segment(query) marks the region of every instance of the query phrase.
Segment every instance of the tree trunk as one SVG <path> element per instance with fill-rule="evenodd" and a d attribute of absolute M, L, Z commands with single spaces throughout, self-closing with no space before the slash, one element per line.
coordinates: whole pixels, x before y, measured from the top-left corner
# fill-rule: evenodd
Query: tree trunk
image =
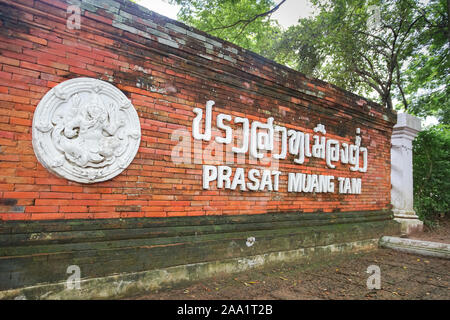
<path fill-rule="evenodd" d="M 450 42 L 450 0 L 447 0 L 447 33 L 449 44 Z"/>

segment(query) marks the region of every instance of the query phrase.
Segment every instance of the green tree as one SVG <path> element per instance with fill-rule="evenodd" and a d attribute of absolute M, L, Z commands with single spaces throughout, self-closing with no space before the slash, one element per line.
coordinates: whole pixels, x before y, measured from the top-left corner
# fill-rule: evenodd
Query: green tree
<path fill-rule="evenodd" d="M 413 144 L 413 157 L 414 193 L 414 204 L 415 210 L 421 219 L 427 222 L 439 215 L 449 214 L 450 205 L 450 126 L 441 124 L 430 128 L 419 133 Z"/>
<path fill-rule="evenodd" d="M 272 0 L 170 0 L 171 3 L 176 3 L 182 7 L 178 14 L 178 18 L 189 25 L 204 31 L 212 35 L 231 42 L 244 48 L 255 52 L 264 56 L 268 56 L 272 49 L 274 41 L 278 38 L 281 33 L 281 29 L 277 22 L 271 19 L 271 15 L 287 0 L 282 1 L 277 4 Z"/>
<path fill-rule="evenodd" d="M 321 16 L 314 19 L 300 19 L 297 25 L 292 26 L 285 30 L 273 44 L 272 49 L 267 51 L 267 57 L 301 72 L 314 77 L 321 78 L 325 77 L 321 67 L 325 63 L 327 55 L 326 47 L 321 39 L 327 31 L 323 28 Z"/>
<path fill-rule="evenodd" d="M 450 91 L 449 87 L 450 79 L 450 59 L 449 55 L 450 43 L 450 27 L 449 22 L 450 0 L 440 0 L 438 1 L 430 1 L 426 7 L 422 10 L 425 22 L 425 28 L 421 30 L 420 35 L 414 39 L 414 50 L 408 67 L 404 72 L 407 84 L 405 92 L 408 95 L 410 107 L 408 112 L 423 117 L 431 115 L 437 116 L 441 123 L 450 124 L 450 105 L 449 101 Z"/>
<path fill-rule="evenodd" d="M 450 72 L 449 63 L 449 0 L 431 0 L 425 3 L 410 0 L 382 1 L 339 0 L 333 1 L 311 0 L 319 12 L 316 16 L 299 20 L 299 24 L 289 28 L 275 45 L 278 55 L 273 58 L 309 75 L 317 76 L 344 88 L 362 95 L 372 97 L 392 109 L 397 100 L 397 108 L 420 116 L 435 115 L 440 117 L 441 122 L 448 123 L 450 108 L 448 98 L 450 94 L 448 85 Z"/>
<path fill-rule="evenodd" d="M 318 36 L 310 39 L 309 44 L 302 41 L 298 43 L 299 47 L 295 48 L 296 42 L 292 42 L 286 49 L 300 53 L 295 59 L 300 71 L 309 72 L 312 66 L 304 63 L 305 58 L 302 54 L 301 46 L 309 46 L 309 57 L 318 57 L 312 73 L 321 75 L 323 79 L 356 93 L 375 98 L 392 110 L 394 106 L 393 98 L 399 98 L 405 110 L 409 107 L 408 101 L 403 93 L 405 84 L 402 74 L 402 69 L 410 58 L 414 48 L 413 41 L 417 34 L 424 26 L 425 21 L 419 3 L 412 0 L 380 1 L 340 0 L 333 1 L 311 0 L 318 10 L 318 14 L 314 17 L 300 20 L 298 25 L 291 28 L 296 39 L 303 38 L 302 34 L 308 34 L 312 25 L 314 32 Z"/>

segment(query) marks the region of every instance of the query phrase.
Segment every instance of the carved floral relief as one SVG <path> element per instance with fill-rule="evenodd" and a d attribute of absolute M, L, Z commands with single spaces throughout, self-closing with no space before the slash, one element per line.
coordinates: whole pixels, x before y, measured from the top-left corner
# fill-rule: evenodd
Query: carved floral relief
<path fill-rule="evenodd" d="M 141 136 L 138 114 L 129 100 L 121 91 L 109 83 L 91 78 L 75 78 L 61 83 L 52 89 L 45 95 L 36 108 L 33 120 L 32 136 L 34 151 L 40 163 L 51 172 L 70 180 L 82 183 L 93 183 L 108 180 L 120 174 L 133 160 L 138 150 Z"/>

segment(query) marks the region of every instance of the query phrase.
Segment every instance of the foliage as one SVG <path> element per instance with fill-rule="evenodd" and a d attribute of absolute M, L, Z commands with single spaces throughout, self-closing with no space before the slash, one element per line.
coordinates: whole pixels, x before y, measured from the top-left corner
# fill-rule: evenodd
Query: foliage
<path fill-rule="evenodd" d="M 334 1 L 318 0 L 311 0 L 319 12 L 316 16 L 300 20 L 299 25 L 289 28 L 296 31 L 293 38 L 302 39 L 302 35 L 310 33 L 308 29 L 312 26 L 317 37 L 311 38 L 308 44 L 301 40 L 300 45 L 306 45 L 312 50 L 307 50 L 309 57 L 319 57 L 313 71 L 314 75 L 320 74 L 322 78 L 343 88 L 362 95 L 374 98 L 392 110 L 394 106 L 393 98 L 398 98 L 404 109 L 408 109 L 408 101 L 405 97 L 403 71 L 415 48 L 415 39 L 424 27 L 426 22 L 423 16 L 421 4 L 413 0 L 384 1 L 338 0 Z M 300 53 L 296 58 L 299 70 L 306 73 L 310 72 L 311 66 L 304 63 L 304 56 Z M 292 41 L 286 49 L 301 53 L 301 47 L 296 47 L 296 42 Z"/>
<path fill-rule="evenodd" d="M 414 206 L 416 211 L 420 218 L 426 222 L 431 220 L 438 215 L 444 215 L 449 213 L 450 209 L 450 126 L 441 124 L 430 128 L 419 133 L 413 144 L 413 151 L 414 199 Z"/>
<path fill-rule="evenodd" d="M 289 28 L 275 44 L 277 55 L 272 58 L 307 74 L 321 78 L 353 92 L 374 98 L 389 108 L 403 109 L 410 113 L 420 116 L 436 115 L 440 118 L 441 123 L 449 123 L 450 118 L 449 87 L 450 64 L 449 53 L 450 34 L 448 20 L 448 0 L 430 0 L 425 3 L 409 0 L 387 1 L 377 1 L 339 0 L 334 1 L 312 0 L 319 13 L 313 17 L 300 19 L 298 24 Z M 379 24 L 372 22 L 377 22 L 374 8 L 379 8 Z"/>
<path fill-rule="evenodd" d="M 450 124 L 450 89 L 448 84 L 450 83 L 450 55 L 449 57 L 450 44 L 449 7 L 450 1 L 446 0 L 431 0 L 423 10 L 425 23 L 425 28 L 421 30 L 420 35 L 414 39 L 414 49 L 408 68 L 404 73 L 407 79 L 406 92 L 409 96 L 410 109 L 407 112 L 423 117 L 432 115 L 438 117 L 441 123 Z"/>
<path fill-rule="evenodd" d="M 264 56 L 268 56 L 273 46 L 273 43 L 279 36 L 281 29 L 276 21 L 271 19 L 271 9 L 276 9 L 276 5 L 273 0 L 170 0 L 171 3 L 176 3 L 182 7 L 178 14 L 178 18 L 187 24 L 209 33 L 209 34 L 231 42 L 244 48 L 255 52 Z"/>
<path fill-rule="evenodd" d="M 321 40 L 324 34 L 328 32 L 323 27 L 320 16 L 316 19 L 300 19 L 296 25 L 290 27 L 282 33 L 278 40 L 274 42 L 272 50 L 268 51 L 268 57 L 280 63 L 313 77 L 322 78 L 326 78 L 321 69 L 321 67 L 324 63 L 327 56 L 327 51 L 326 47 Z"/>

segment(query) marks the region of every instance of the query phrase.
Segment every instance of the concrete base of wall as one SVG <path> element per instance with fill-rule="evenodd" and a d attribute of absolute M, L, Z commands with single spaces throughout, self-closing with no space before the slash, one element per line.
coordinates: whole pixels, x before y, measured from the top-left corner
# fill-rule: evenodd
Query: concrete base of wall
<path fill-rule="evenodd" d="M 68 289 L 66 282 L 34 286 L 11 290 L 0 291 L 0 299 L 31 299 L 35 300 L 50 299 L 114 299 L 128 297 L 163 288 L 174 284 L 199 280 L 219 275 L 240 272 L 277 263 L 290 262 L 319 261 L 325 257 L 329 258 L 333 255 L 372 250 L 377 248 L 379 239 L 368 239 L 370 240 L 359 241 L 279 252 L 274 252 L 240 258 L 209 262 L 184 265 L 155 270 L 132 273 L 127 273 L 105 277 L 80 280 L 80 289 Z"/>
<path fill-rule="evenodd" d="M 413 212 L 409 214 L 395 213 L 394 211 L 394 220 L 400 223 L 401 227 L 401 230 L 402 234 L 406 234 L 408 235 L 415 232 L 422 232 L 423 230 L 423 223 L 415 213 Z"/>
<path fill-rule="evenodd" d="M 251 268 L 277 262 L 300 260 L 326 260 L 333 254 L 365 250 L 376 247 L 376 240 L 385 235 L 400 235 L 400 225 L 394 221 L 392 213 L 387 211 L 368 212 L 316 213 L 285 213 L 254 215 L 163 218 L 144 218 L 62 221 L 0 222 L 0 298 L 11 299 L 19 297 L 31 299 L 118 298 L 142 293 L 176 283 L 209 277 L 217 274 L 244 271 Z M 66 281 L 74 276 L 73 271 L 67 272 L 73 265 L 80 270 L 81 290 L 66 290 Z"/>

